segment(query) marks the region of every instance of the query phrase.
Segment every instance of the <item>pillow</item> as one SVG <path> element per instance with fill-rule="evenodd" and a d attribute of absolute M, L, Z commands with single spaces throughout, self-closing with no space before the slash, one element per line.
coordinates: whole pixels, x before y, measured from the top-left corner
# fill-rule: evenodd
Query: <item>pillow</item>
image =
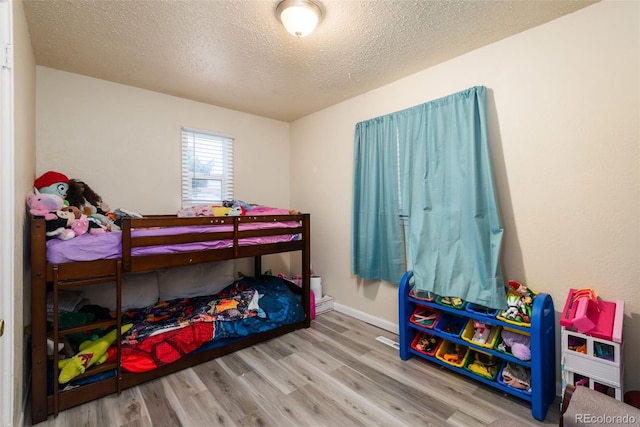
<path fill-rule="evenodd" d="M 123 275 L 122 282 L 122 310 L 126 310 L 134 308 L 141 308 L 155 305 L 158 301 L 158 279 L 156 271 L 151 272 L 137 273 L 128 273 Z M 116 310 L 116 282 L 106 282 L 93 285 L 89 285 L 82 288 L 83 297 L 89 300 L 89 303 L 105 307 L 112 311 Z"/>
<path fill-rule="evenodd" d="M 228 260 L 177 267 L 162 270 L 158 271 L 159 295 L 159 299 L 163 301 L 180 298 L 188 298 L 215 294 L 222 290 L 234 281 L 234 260 Z"/>

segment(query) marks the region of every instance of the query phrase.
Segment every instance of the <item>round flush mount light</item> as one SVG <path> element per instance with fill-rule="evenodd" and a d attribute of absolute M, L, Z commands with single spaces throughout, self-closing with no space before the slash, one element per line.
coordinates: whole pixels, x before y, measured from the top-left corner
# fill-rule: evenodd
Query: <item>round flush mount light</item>
<path fill-rule="evenodd" d="M 318 4 L 310 0 L 283 0 L 276 6 L 276 14 L 283 25 L 288 32 L 298 38 L 303 37 L 311 33 L 322 18 L 322 11 Z"/>

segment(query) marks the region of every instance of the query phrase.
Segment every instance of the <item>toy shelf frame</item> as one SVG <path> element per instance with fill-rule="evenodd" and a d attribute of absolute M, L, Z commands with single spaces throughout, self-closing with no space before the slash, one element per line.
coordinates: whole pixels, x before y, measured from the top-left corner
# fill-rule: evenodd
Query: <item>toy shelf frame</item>
<path fill-rule="evenodd" d="M 400 356 L 402 360 L 407 360 L 414 355 L 418 356 L 493 387 L 499 390 L 523 399 L 531 403 L 533 417 L 541 421 L 545 419 L 549 407 L 554 401 L 556 394 L 555 318 L 555 313 L 552 298 L 547 294 L 540 293 L 536 295 L 532 309 L 531 326 L 528 327 L 502 321 L 494 317 L 489 317 L 463 310 L 447 307 L 436 303 L 410 297 L 412 271 L 408 271 L 402 277 L 399 288 L 399 334 Z M 477 345 L 463 339 L 450 336 L 435 329 L 424 328 L 411 322 L 410 319 L 416 306 L 422 306 L 462 316 L 468 319 L 477 319 L 487 324 L 501 326 L 530 335 L 531 351 L 531 360 L 526 362 L 496 350 Z M 531 393 L 527 393 L 480 376 L 420 352 L 410 346 L 417 333 L 421 332 L 431 334 L 472 349 L 491 354 L 503 360 L 529 367 L 531 371 Z"/>

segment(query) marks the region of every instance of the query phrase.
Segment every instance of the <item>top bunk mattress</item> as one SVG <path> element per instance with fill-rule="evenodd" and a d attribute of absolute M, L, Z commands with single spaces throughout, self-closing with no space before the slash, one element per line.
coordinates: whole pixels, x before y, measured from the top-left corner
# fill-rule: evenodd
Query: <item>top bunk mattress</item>
<path fill-rule="evenodd" d="M 52 239 L 46 242 L 46 250 L 47 262 L 53 264 L 82 261 L 92 261 L 104 259 L 116 259 L 122 257 L 122 232 L 109 232 L 102 234 L 84 234 L 69 240 Z M 131 237 L 163 236 L 200 233 L 211 233 L 211 239 L 203 241 L 177 244 L 136 247 L 131 249 L 131 256 L 157 255 L 193 251 L 228 248 L 233 247 L 234 239 L 215 239 L 215 233 L 228 232 L 233 231 L 234 227 L 232 224 L 218 225 L 183 226 L 165 228 L 131 229 Z M 238 246 L 259 245 L 297 240 L 300 236 L 294 233 L 265 236 L 249 237 L 238 239 Z M 296 221 L 285 221 L 283 222 L 255 222 L 241 223 L 237 226 L 239 231 L 276 228 L 295 228 L 301 225 Z"/>

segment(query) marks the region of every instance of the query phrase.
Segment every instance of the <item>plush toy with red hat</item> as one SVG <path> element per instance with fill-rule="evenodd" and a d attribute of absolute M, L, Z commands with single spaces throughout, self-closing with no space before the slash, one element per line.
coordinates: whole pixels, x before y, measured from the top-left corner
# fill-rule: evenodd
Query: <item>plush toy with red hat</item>
<path fill-rule="evenodd" d="M 66 200 L 69 187 L 69 178 L 65 175 L 59 172 L 53 171 L 47 171 L 34 181 L 34 187 L 37 192 L 56 195 L 60 197 L 64 200 Z"/>

